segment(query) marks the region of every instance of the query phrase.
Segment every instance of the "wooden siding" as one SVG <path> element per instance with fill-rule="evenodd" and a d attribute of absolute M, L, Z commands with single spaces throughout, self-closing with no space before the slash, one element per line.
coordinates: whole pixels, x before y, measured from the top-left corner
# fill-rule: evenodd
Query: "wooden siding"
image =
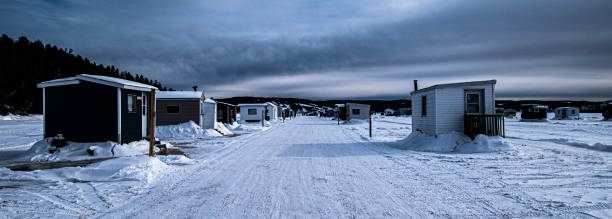
<path fill-rule="evenodd" d="M 192 121 L 199 125 L 200 123 L 200 99 L 157 99 L 156 106 L 156 125 L 174 125 Z M 167 106 L 179 106 L 179 113 L 169 113 L 165 110 Z"/>
<path fill-rule="evenodd" d="M 215 121 L 216 123 L 217 111 L 217 104 L 215 103 L 204 102 L 202 106 L 204 114 L 202 116 L 204 117 L 202 122 L 201 127 L 205 129 L 214 129 Z"/>
<path fill-rule="evenodd" d="M 494 99 L 492 85 L 488 85 L 444 88 L 435 90 L 435 111 L 436 115 L 435 126 L 435 134 L 441 134 L 448 133 L 452 131 L 463 133 L 464 129 L 465 101 L 465 90 L 483 90 L 484 110 L 483 114 L 491 115 L 495 113 L 494 105 Z"/>
<path fill-rule="evenodd" d="M 350 119 L 368 119 L 369 117 L 370 110 L 370 106 L 365 104 L 359 104 L 351 103 L 347 103 L 346 106 L 346 115 L 348 115 Z M 354 109 L 358 109 L 360 110 L 360 114 L 353 114 L 352 111 Z"/>
<path fill-rule="evenodd" d="M 51 87 L 45 87 L 45 104 L 44 129 L 45 137 L 53 137 L 59 134 L 63 134 L 66 139 L 70 141 L 81 142 L 92 142 L 117 141 L 117 99 L 116 88 L 88 82 L 81 82 L 80 84 Z"/>
<path fill-rule="evenodd" d="M 242 106 L 244 107 L 240 107 L 240 115 L 241 121 L 261 121 L 263 111 L 265 110 L 263 106 L 259 107 L 255 106 Z M 257 114 L 255 115 L 248 115 L 248 109 L 255 109 L 257 110 Z"/>
<path fill-rule="evenodd" d="M 413 131 L 421 131 L 426 134 L 435 135 L 436 133 L 435 129 L 436 129 L 435 123 L 436 119 L 436 112 L 435 103 L 436 99 L 435 90 L 413 94 L 411 98 L 412 100 L 412 121 Z M 421 99 L 422 96 L 427 96 L 427 115 L 423 116 L 422 114 Z"/>
<path fill-rule="evenodd" d="M 236 119 L 237 109 L 235 105 L 229 105 L 224 103 L 218 102 L 217 103 L 217 113 L 221 115 L 221 117 L 216 119 L 218 122 L 222 122 L 225 123 L 230 124 L 236 121 Z"/>

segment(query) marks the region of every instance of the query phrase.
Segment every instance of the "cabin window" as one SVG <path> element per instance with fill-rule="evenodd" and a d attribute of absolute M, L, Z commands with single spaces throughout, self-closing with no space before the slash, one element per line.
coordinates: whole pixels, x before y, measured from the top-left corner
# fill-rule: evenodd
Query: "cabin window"
<path fill-rule="evenodd" d="M 360 113 L 360 109 L 352 109 L 352 114 L 357 115 L 361 114 Z"/>
<path fill-rule="evenodd" d="M 571 110 L 571 114 L 576 114 L 576 111 L 575 110 Z"/>
<path fill-rule="evenodd" d="M 481 96 L 481 91 L 466 91 L 465 96 L 465 113 L 468 114 L 481 114 L 482 105 Z"/>
<path fill-rule="evenodd" d="M 135 95 L 131 95 L 131 94 L 127 96 L 127 109 L 128 113 L 135 113 L 137 112 L 136 103 L 136 99 L 137 99 Z"/>
<path fill-rule="evenodd" d="M 248 109 L 248 115 L 257 115 L 257 109 Z"/>
<path fill-rule="evenodd" d="M 217 119 L 223 119 L 223 111 L 222 110 L 218 110 L 217 113 Z"/>
<path fill-rule="evenodd" d="M 166 112 L 169 113 L 179 113 L 180 109 L 180 108 L 181 107 L 177 106 L 171 105 L 173 106 L 167 106 L 166 108 Z"/>
<path fill-rule="evenodd" d="M 422 116 L 426 116 L 427 114 L 427 96 L 422 96 L 421 104 L 422 110 L 421 108 Z"/>

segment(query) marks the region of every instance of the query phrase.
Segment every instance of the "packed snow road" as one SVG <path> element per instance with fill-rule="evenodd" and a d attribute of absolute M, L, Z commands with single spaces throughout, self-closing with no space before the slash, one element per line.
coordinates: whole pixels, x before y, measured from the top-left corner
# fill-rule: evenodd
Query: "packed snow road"
<path fill-rule="evenodd" d="M 309 117 L 301 117 L 257 134 L 242 136 L 221 149 L 200 157 L 202 161 L 186 167 L 163 178 L 147 192 L 132 198 L 121 205 L 96 212 L 94 216 L 106 217 L 155 218 L 259 218 L 318 217 L 367 218 L 392 217 L 396 218 L 461 217 L 584 217 L 609 214 L 612 202 L 610 195 L 612 172 L 608 153 L 577 148 L 559 148 L 553 143 L 545 143 L 527 150 L 520 149 L 530 140 L 514 140 L 513 144 L 519 145 L 516 151 L 479 154 L 439 154 L 395 149 L 383 142 L 371 142 L 347 125 L 339 126 L 333 121 Z M 192 158 L 199 159 L 196 153 Z"/>
<path fill-rule="evenodd" d="M 442 141 L 405 141 L 411 132 L 411 117 L 374 116 L 374 138 L 368 138 L 368 124 L 363 121 L 337 125 L 336 121 L 313 117 L 299 117 L 293 120 L 268 124 L 263 128 L 258 124 L 232 125 L 236 137 L 172 137 L 165 139 L 188 154 L 189 158 L 179 155 L 149 157 L 140 155 L 148 151 L 138 143 L 117 146 L 124 151 L 135 150 L 117 158 L 81 167 L 72 167 L 24 172 L 0 168 L 0 218 L 62 218 L 71 217 L 130 218 L 350 218 L 465 218 L 534 217 L 557 218 L 591 217 L 612 218 L 612 135 L 612 121 L 601 121 L 601 115 L 585 115 L 583 120 L 524 123 L 514 119 L 506 119 L 508 147 L 492 147 L 499 150 L 485 153 L 445 152 L 420 152 L 413 143 L 432 143 L 450 144 L 441 136 Z M 29 147 L 41 137 L 41 120 L 0 121 L 0 164 L 13 162 L 15 154 L 30 153 Z M 94 143 L 101 148 L 108 143 Z M 77 148 L 74 152 L 87 153 Z"/>

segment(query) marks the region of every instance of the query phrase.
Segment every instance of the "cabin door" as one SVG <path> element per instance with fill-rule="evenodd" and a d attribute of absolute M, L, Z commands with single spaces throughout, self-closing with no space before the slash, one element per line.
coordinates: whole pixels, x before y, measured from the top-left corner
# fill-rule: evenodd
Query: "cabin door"
<path fill-rule="evenodd" d="M 465 113 L 471 115 L 480 115 L 484 114 L 484 108 L 483 91 L 481 90 L 466 90 L 465 93 Z"/>
<path fill-rule="evenodd" d="M 148 106 L 148 101 L 147 97 L 143 91 L 142 98 L 142 124 L 141 129 L 142 137 L 146 137 L 147 135 L 147 120 L 148 109 L 147 104 Z"/>

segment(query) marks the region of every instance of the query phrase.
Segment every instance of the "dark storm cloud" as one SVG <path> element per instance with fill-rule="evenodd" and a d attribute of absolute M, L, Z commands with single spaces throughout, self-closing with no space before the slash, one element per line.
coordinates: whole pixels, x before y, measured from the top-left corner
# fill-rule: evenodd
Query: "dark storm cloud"
<path fill-rule="evenodd" d="M 552 97 L 601 98 L 612 97 L 610 86 L 612 76 L 612 1 L 525 1 L 388 1 L 337 1 L 333 2 L 287 1 L 270 2 L 232 1 L 125 2 L 117 1 L 86 3 L 79 1 L 18 1 L 0 6 L 2 23 L 0 28 L 14 37 L 21 35 L 72 48 L 84 56 L 91 57 L 99 63 L 114 64 L 123 69 L 145 74 L 175 88 L 188 88 L 197 83 L 215 96 L 254 95 L 336 98 L 345 97 L 405 97 L 410 90 L 410 80 L 419 79 L 425 85 L 444 82 L 497 78 L 499 97 Z"/>

